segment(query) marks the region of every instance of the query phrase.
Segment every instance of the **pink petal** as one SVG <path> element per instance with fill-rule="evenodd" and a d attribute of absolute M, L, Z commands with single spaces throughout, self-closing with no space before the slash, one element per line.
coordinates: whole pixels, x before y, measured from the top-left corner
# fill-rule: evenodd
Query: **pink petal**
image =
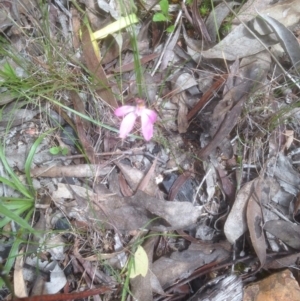
<path fill-rule="evenodd" d="M 142 132 L 144 137 L 146 141 L 148 141 L 152 138 L 153 134 L 153 124 L 155 121 L 153 117 L 155 116 L 151 114 L 151 117 L 145 112 L 143 112 L 142 116 L 141 114 Z M 157 114 L 154 111 L 155 115 Z M 151 121 L 154 120 L 154 122 Z M 146 110 L 149 111 L 151 110 Z M 150 118 L 152 117 L 152 119 Z"/>
<path fill-rule="evenodd" d="M 122 121 L 120 127 L 120 132 L 119 137 L 123 139 L 127 137 L 128 133 L 129 134 L 133 127 L 136 119 L 137 117 L 135 113 L 134 112 L 130 112 L 132 113 L 127 114 Z"/>
<path fill-rule="evenodd" d="M 126 115 L 129 113 L 134 112 L 136 108 L 134 106 L 130 106 L 124 105 L 126 106 L 122 106 L 118 108 L 114 111 L 114 114 L 119 117 Z"/>
<path fill-rule="evenodd" d="M 157 118 L 157 115 L 155 111 L 148 109 L 144 109 L 142 113 L 143 114 L 147 115 L 149 119 L 152 124 L 156 122 Z"/>

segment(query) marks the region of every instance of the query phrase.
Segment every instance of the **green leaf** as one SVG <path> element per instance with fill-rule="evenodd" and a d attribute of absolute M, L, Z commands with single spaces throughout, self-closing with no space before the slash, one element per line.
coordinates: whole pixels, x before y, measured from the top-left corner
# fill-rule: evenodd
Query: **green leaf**
<path fill-rule="evenodd" d="M 7 62 L 3 65 L 3 70 L 1 71 L 2 75 L 3 75 L 9 79 L 13 79 L 17 78 L 16 74 L 14 70 L 11 65 Z"/>
<path fill-rule="evenodd" d="M 138 246 L 136 251 L 134 255 L 134 263 L 132 268 L 130 271 L 130 277 L 131 279 L 134 278 L 139 275 L 145 277 L 148 271 L 148 267 L 149 263 L 147 254 L 142 246 Z"/>
<path fill-rule="evenodd" d="M 14 183 L 5 178 L 1 177 L 0 178 L 0 182 L 1 182 L 6 185 L 14 189 L 17 189 Z"/>
<path fill-rule="evenodd" d="M 168 21 L 168 18 L 162 13 L 158 13 L 160 12 L 156 13 L 153 15 L 153 21 L 155 22 Z"/>
<path fill-rule="evenodd" d="M 59 154 L 60 150 L 61 152 L 61 148 L 57 146 L 58 147 L 53 147 L 49 149 L 49 151 L 52 155 L 56 155 Z"/>
<path fill-rule="evenodd" d="M 18 216 L 22 214 L 29 209 L 34 209 L 32 205 L 25 205 L 21 207 L 20 207 L 12 212 L 10 208 L 8 208 L 13 214 L 18 215 Z M 0 219 L 0 228 L 4 227 L 5 225 L 11 221 L 11 219 L 9 217 L 5 216 L 4 218 Z M 1 208 L 0 211 L 1 213 Z M 31 211 L 33 210 L 29 210 Z"/>
<path fill-rule="evenodd" d="M 165 30 L 169 33 L 172 33 L 174 31 L 175 27 L 176 26 L 172 25 L 170 26 Z"/>
<path fill-rule="evenodd" d="M 169 4 L 168 0 L 161 0 L 159 3 L 162 13 L 166 16 L 170 15 L 169 14 L 169 10 L 168 12 L 169 8 Z"/>
<path fill-rule="evenodd" d="M 64 156 L 68 154 L 68 148 L 62 148 L 61 151 L 62 155 Z"/>

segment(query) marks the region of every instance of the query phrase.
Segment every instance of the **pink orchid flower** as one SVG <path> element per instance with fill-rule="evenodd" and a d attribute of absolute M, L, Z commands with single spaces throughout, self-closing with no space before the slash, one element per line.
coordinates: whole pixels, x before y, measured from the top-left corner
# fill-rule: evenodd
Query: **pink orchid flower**
<path fill-rule="evenodd" d="M 121 123 L 120 128 L 120 132 L 119 137 L 123 139 L 127 137 L 127 136 L 133 128 L 136 120 L 140 115 L 141 119 L 141 125 L 143 135 L 146 141 L 148 141 L 152 138 L 153 134 L 153 126 L 157 119 L 157 114 L 152 110 L 145 108 L 145 102 L 141 99 L 136 99 L 137 106 L 127 106 L 129 105 L 122 106 L 116 109 L 114 113 L 117 117 L 125 116 Z"/>

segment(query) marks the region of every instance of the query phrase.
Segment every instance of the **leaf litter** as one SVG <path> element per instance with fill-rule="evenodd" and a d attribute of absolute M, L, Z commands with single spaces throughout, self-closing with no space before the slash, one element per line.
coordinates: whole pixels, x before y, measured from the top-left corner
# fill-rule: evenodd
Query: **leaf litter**
<path fill-rule="evenodd" d="M 2 3 L 3 13 L 0 17 L 3 48 L 0 72 L 1 80 L 1 138 L 6 160 L 1 163 L 1 204 L 14 211 L 14 215 L 4 216 L 1 211 L 0 269 L 7 269 L 1 279 L 1 287 L 8 277 L 15 290 L 14 300 L 39 300 L 43 294 L 49 300 L 62 300 L 105 296 L 105 300 L 210 300 L 243 300 L 243 289 L 247 283 L 255 281 L 259 284 L 266 270 L 279 278 L 276 269 L 287 267 L 294 272 L 298 265 L 299 199 L 299 136 L 298 83 L 299 46 L 297 29 L 299 1 L 295 0 L 259 6 L 254 3 L 221 2 L 203 16 L 203 4 L 196 0 L 191 4 L 168 6 L 175 25 L 174 32 L 164 31 L 168 24 L 149 19 L 158 8 L 129 2 L 123 8 L 118 2 L 88 1 L 79 3 L 54 1 L 36 7 L 24 2 Z M 22 191 L 8 179 L 15 174 L 22 182 L 31 179 L 30 189 L 34 189 L 35 210 L 25 215 L 20 209 Z M 143 102 L 143 109 L 158 115 L 154 120 L 136 112 L 130 123 L 130 129 L 125 129 L 125 123 L 114 115 L 114 110 L 139 105 L 137 99 Z M 31 234 L 20 230 L 18 212 L 37 232 Z M 233 24 L 231 31 L 226 35 L 222 29 L 230 19 Z M 98 42 L 94 37 L 104 30 L 112 30 Z M 60 151 L 66 148 L 67 154 L 50 152 L 52 147 Z M 35 152 L 28 171 L 28 155 Z M 266 289 L 263 285 L 258 288 L 262 296 Z M 44 17 L 49 21 L 47 28 L 42 21 Z M 37 138 L 46 133 L 37 146 Z M 1 297 L 8 294 L 3 287 Z M 32 32 L 35 39 L 28 39 Z M 117 135 L 123 130 L 122 139 Z M 48 45 L 53 49 L 50 56 Z"/>

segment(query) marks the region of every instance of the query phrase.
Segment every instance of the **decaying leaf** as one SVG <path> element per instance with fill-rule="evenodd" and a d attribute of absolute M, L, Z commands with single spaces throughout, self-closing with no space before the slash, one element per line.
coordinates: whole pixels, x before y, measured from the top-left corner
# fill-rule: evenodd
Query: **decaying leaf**
<path fill-rule="evenodd" d="M 247 228 L 246 213 L 248 202 L 251 196 L 253 190 L 253 186 L 257 180 L 252 181 L 247 183 L 241 188 L 236 197 L 235 201 L 226 221 L 224 227 L 224 232 L 227 238 L 230 243 L 234 244 L 238 238 L 246 232 Z"/>
<path fill-rule="evenodd" d="M 256 181 L 253 187 L 253 192 L 248 202 L 247 209 L 247 223 L 250 234 L 252 244 L 255 251 L 260 261 L 261 266 L 264 266 L 266 259 L 266 253 L 267 247 L 265 237 L 263 230 L 263 219 L 261 207 L 261 186 L 259 181 Z"/>
<path fill-rule="evenodd" d="M 93 203 L 93 198 L 87 199 L 80 197 L 80 200 L 72 205 L 64 202 L 62 194 L 58 191 L 54 194 L 53 199 L 58 207 L 69 216 L 93 224 L 97 227 L 96 221 L 101 221 L 101 228 L 112 229 L 117 228 L 120 230 L 135 230 L 140 228 L 144 228 L 157 230 L 174 229 L 184 229 L 197 221 L 202 213 L 202 209 L 195 207 L 189 202 L 169 202 L 152 197 L 138 190 L 134 196 L 130 197 L 120 197 L 116 195 L 99 196 Z M 80 209 L 77 204 L 82 204 Z"/>
<path fill-rule="evenodd" d="M 117 108 L 118 105 L 114 95 L 109 87 L 110 87 L 109 83 L 103 68 L 99 60 L 96 56 L 93 48 L 91 38 L 87 27 L 83 27 L 82 39 L 83 53 L 88 68 L 98 82 L 99 85 L 101 85 L 97 92 L 101 99 L 107 103 L 113 108 Z"/>
<path fill-rule="evenodd" d="M 238 18 L 233 19 L 233 24 L 238 24 L 242 21 L 243 22 L 247 22 L 259 13 L 265 14 L 273 18 L 287 27 L 293 26 L 295 24 L 299 23 L 300 15 L 299 16 L 300 8 L 300 0 L 276 1 L 274 2 L 257 0 L 253 0 L 245 2 L 238 14 Z"/>
<path fill-rule="evenodd" d="M 300 181 L 299 174 L 293 167 L 289 158 L 285 156 L 281 153 L 280 153 L 276 156 L 275 160 L 275 164 L 274 165 L 274 160 L 269 160 L 268 165 L 268 171 L 267 171 L 270 176 L 275 176 L 281 187 L 287 192 L 295 196 L 296 196 L 300 189 Z"/>
<path fill-rule="evenodd" d="M 33 295 L 54 294 L 58 292 L 63 288 L 67 281 L 66 277 L 63 271 L 59 266 L 58 262 L 54 260 L 50 263 L 45 261 L 44 262 L 36 257 L 32 258 L 28 257 L 26 259 L 27 268 L 24 268 L 25 272 L 24 277 L 27 280 L 31 281 L 35 279 L 34 285 L 31 292 Z M 37 278 L 36 277 L 36 270 L 40 271 Z M 45 276 L 48 275 L 48 280 Z"/>
<path fill-rule="evenodd" d="M 273 18 L 267 15 L 263 14 L 259 14 L 259 16 L 263 18 L 272 28 L 280 43 L 283 48 L 288 56 L 290 57 L 291 62 L 296 70 L 299 69 L 300 65 L 300 48 L 299 43 L 294 35 L 289 29 L 279 22 Z"/>
<path fill-rule="evenodd" d="M 272 221 L 267 221 L 264 226 L 264 230 L 265 230 L 272 234 L 279 239 L 291 247 L 297 250 L 300 250 L 300 226 L 284 220 L 270 220 Z"/>
<path fill-rule="evenodd" d="M 229 257 L 229 252 L 220 246 L 213 245 L 207 244 L 208 245 L 196 244 L 192 243 L 187 250 L 180 252 L 173 252 L 170 257 L 165 256 L 160 258 L 153 263 L 153 267 L 152 271 L 157 277 L 162 287 L 165 288 L 172 284 L 177 279 L 183 279 L 187 277 L 197 268 L 215 261 L 216 262 L 220 262 L 224 260 Z"/>
<path fill-rule="evenodd" d="M 202 52 L 203 57 L 209 59 L 217 58 L 229 60 L 234 60 L 245 57 L 253 55 L 263 51 L 265 49 L 258 40 L 256 40 L 250 32 L 241 24 L 225 37 L 222 41 L 212 48 L 208 50 Z M 271 38 L 264 38 L 264 44 L 268 47 L 278 43 L 277 41 Z"/>
<path fill-rule="evenodd" d="M 234 28 L 222 41 L 212 48 L 202 52 L 203 57 L 208 58 L 217 58 L 231 60 L 252 55 L 261 52 L 266 48 L 245 28 L 244 24 L 241 24 Z M 298 0 L 295 1 L 289 1 L 283 5 L 279 4 L 273 5 L 277 8 L 271 7 L 264 11 L 258 11 L 269 18 L 276 20 L 272 23 L 276 23 L 281 22 L 284 26 L 281 26 L 281 29 L 287 26 L 291 26 L 298 22 L 299 18 L 299 13 L 290 13 L 290 11 L 295 12 L 295 4 L 299 10 L 300 4 Z M 260 36 L 260 37 L 267 48 L 279 42 L 271 36 L 271 35 Z M 248 16 L 257 16 L 257 11 L 253 14 L 249 14 Z M 295 43 L 291 43 L 290 48 L 294 47 Z M 249 4 L 257 9 L 252 2 Z M 294 50 L 291 52 L 297 55 Z M 283 41 L 282 39 L 283 35 L 282 34 L 280 40 Z M 289 35 L 288 35 L 285 40 L 287 41 Z M 286 16 L 290 16 L 287 19 Z M 286 10 L 284 11 L 283 6 Z"/>
<path fill-rule="evenodd" d="M 296 266 L 299 258 L 300 257 L 300 253 L 293 253 L 295 254 L 285 256 L 278 258 L 278 256 L 274 256 L 270 262 L 266 263 L 265 268 L 268 269 L 280 269 L 285 268 L 283 267 L 289 268 L 293 266 Z"/>
<path fill-rule="evenodd" d="M 243 59 L 240 66 L 239 74 L 239 78 L 236 80 L 235 85 L 223 98 L 214 109 L 212 121 L 211 122 L 210 133 L 212 140 L 208 145 L 201 150 L 200 157 L 204 159 L 208 157 L 218 146 L 221 146 L 224 140 L 229 134 L 234 127 L 242 111 L 244 103 L 248 100 L 250 94 L 253 90 L 257 90 L 265 79 L 269 70 L 271 62 L 270 55 L 266 52 Z"/>
<path fill-rule="evenodd" d="M 132 190 L 135 191 L 137 190 L 142 181 L 145 176 L 143 172 L 137 169 L 125 164 L 121 162 L 116 162 L 116 164 L 119 168 L 123 174 L 127 182 Z M 155 182 L 153 177 L 152 176 L 149 180 L 148 184 L 147 186 L 143 188 L 144 192 L 150 195 L 154 195 L 152 194 L 157 190 L 157 186 Z"/>

